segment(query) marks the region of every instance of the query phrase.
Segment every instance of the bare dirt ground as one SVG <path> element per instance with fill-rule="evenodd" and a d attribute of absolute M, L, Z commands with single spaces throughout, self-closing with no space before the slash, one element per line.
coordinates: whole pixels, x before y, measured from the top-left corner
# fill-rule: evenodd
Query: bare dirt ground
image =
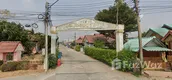
<path fill-rule="evenodd" d="M 0 78 L 12 77 L 17 76 L 30 75 L 38 75 L 40 73 L 44 72 L 44 70 L 17 70 L 19 71 L 6 72 L 0 72 Z"/>

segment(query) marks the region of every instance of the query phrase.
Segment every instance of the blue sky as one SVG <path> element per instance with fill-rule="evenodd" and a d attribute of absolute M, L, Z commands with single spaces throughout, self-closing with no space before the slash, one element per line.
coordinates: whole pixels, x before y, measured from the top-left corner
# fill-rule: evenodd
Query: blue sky
<path fill-rule="evenodd" d="M 52 9 L 52 13 L 53 25 L 58 25 L 62 24 L 75 20 L 82 18 L 93 18 L 99 10 L 106 9 L 110 6 L 114 4 L 114 0 L 60 0 Z M 172 16 L 170 10 L 172 11 L 171 8 L 161 7 L 162 6 L 168 6 L 172 7 L 172 1 L 170 0 L 141 0 L 140 5 L 141 6 L 159 6 L 160 8 L 161 9 L 145 10 L 141 10 L 141 13 L 144 15 L 141 21 L 142 32 L 147 30 L 151 27 L 159 27 L 164 24 L 172 24 Z M 39 13 L 44 12 L 45 8 L 44 10 L 46 0 L 4 0 L 0 0 L 0 9 L 6 9 L 10 10 L 10 11 L 18 14 L 29 15 L 33 13 Z M 79 36 L 86 34 L 92 34 L 96 31 L 69 31 L 65 32 L 59 32 L 60 40 L 69 39 L 67 38 L 72 39 L 73 37 L 75 32 L 76 32 L 78 37 Z M 21 22 L 23 24 L 30 24 L 36 22 L 37 22 L 37 20 L 37 16 L 33 16 L 31 17 L 36 19 L 36 20 L 32 20 L 26 21 L 22 20 L 18 21 L 14 20 L 17 22 Z M 35 29 L 35 31 L 44 32 L 44 26 L 42 22 L 38 22 L 39 28 L 37 29 Z M 56 0 L 47 0 L 47 1 L 51 3 L 55 1 Z M 131 4 L 130 0 L 127 0 L 127 2 Z M 143 14 L 145 13 L 152 13 L 150 14 Z M 149 8 L 153 8 L 155 7 L 151 7 Z M 68 16 L 63 16 L 66 15 Z"/>

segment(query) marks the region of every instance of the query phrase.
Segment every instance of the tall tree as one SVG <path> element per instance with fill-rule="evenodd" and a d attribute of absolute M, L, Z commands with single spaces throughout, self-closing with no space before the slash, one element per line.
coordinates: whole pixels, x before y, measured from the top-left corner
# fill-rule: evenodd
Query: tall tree
<path fill-rule="evenodd" d="M 27 53 L 31 53 L 31 50 L 34 45 L 31 40 L 30 40 L 28 36 L 28 32 L 24 30 L 23 26 L 22 28 L 20 24 L 17 24 L 13 22 L 1 21 L 0 22 L 0 41 L 21 41 L 21 42 L 25 48 L 25 50 Z"/>
<path fill-rule="evenodd" d="M 116 0 L 114 6 L 110 6 L 109 9 L 104 9 L 101 11 L 99 11 L 95 17 L 96 21 L 97 20 L 103 21 L 115 24 L 117 23 L 117 15 L 116 17 L 117 13 L 117 6 L 118 8 L 118 15 L 119 13 L 118 18 L 118 23 L 120 24 L 124 24 L 125 28 L 124 30 L 126 35 L 126 32 L 130 32 L 138 30 L 137 29 L 137 16 L 133 8 L 130 8 L 128 4 L 122 0 Z M 114 35 L 114 31 L 97 31 L 103 34 L 109 33 L 109 35 Z M 117 3 L 118 1 L 118 5 Z"/>

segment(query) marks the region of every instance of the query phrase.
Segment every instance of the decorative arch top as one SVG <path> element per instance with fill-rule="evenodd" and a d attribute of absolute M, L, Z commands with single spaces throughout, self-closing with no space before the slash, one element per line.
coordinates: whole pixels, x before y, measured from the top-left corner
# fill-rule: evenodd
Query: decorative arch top
<path fill-rule="evenodd" d="M 123 31 L 124 29 L 124 25 L 118 25 L 118 26 L 115 24 L 104 22 L 92 19 L 89 19 L 85 18 L 83 19 L 82 19 L 75 21 L 67 23 L 62 25 L 56 26 L 57 27 L 57 31 L 73 30 L 116 30 Z"/>

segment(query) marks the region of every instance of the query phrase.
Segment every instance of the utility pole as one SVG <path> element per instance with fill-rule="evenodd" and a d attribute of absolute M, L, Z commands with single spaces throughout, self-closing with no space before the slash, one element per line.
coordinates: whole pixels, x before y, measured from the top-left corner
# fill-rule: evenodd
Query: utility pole
<path fill-rule="evenodd" d="M 116 10 L 117 8 L 116 15 L 116 25 L 118 28 L 118 23 L 119 11 L 119 6 L 118 8 L 119 4 L 119 0 L 115 0 L 116 2 Z M 118 59 L 118 51 L 116 51 L 116 56 Z M 116 36 L 116 31 L 115 34 Z M 116 37 L 117 39 L 117 36 Z M 118 46 L 118 45 L 117 44 L 117 46 Z"/>
<path fill-rule="evenodd" d="M 144 73 L 143 72 L 143 55 L 142 42 L 141 28 L 140 21 L 140 19 L 139 14 L 140 16 L 138 6 L 139 5 L 139 1 L 138 0 L 134 0 L 135 6 L 137 17 L 138 33 L 139 44 L 139 48 L 140 60 L 140 74 Z"/>
<path fill-rule="evenodd" d="M 44 59 L 45 72 L 49 71 L 48 70 L 48 13 L 49 15 L 48 10 L 49 3 L 47 2 L 46 1 L 45 8 L 45 15 L 44 19 L 45 33 L 45 61 Z"/>
<path fill-rule="evenodd" d="M 50 16 L 51 18 L 50 11 L 51 7 L 60 0 L 56 0 L 53 4 L 50 5 L 46 0 L 45 6 L 45 10 L 44 19 L 45 33 L 45 55 L 44 64 L 45 72 L 49 71 L 48 70 L 48 64 L 49 66 L 48 61 L 48 24 L 50 24 L 50 27 L 52 25 L 51 20 Z"/>

